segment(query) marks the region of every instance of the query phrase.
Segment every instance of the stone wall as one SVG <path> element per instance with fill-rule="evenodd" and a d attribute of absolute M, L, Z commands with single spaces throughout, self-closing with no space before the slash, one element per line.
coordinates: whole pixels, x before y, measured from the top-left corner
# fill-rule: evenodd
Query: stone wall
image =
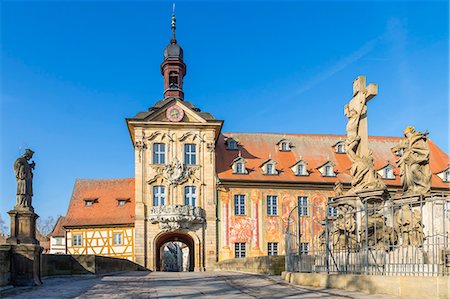
<path fill-rule="evenodd" d="M 230 259 L 218 262 L 217 267 L 222 270 L 228 270 L 248 272 L 264 274 L 280 275 L 285 269 L 285 256 L 260 256 L 258 257 L 238 258 L 234 259 Z"/>
<path fill-rule="evenodd" d="M 11 282 L 11 253 L 10 246 L 6 245 L 2 245 L 1 247 L 0 245 L 0 287 L 2 287 L 10 284 Z"/>
<path fill-rule="evenodd" d="M 336 288 L 373 294 L 384 294 L 405 297 L 430 299 L 449 298 L 450 290 L 450 276 L 437 276 L 433 277 L 413 276 L 390 276 L 368 275 L 335 274 L 315 273 L 282 272 L 282 278 L 287 281 L 294 284 L 324 288 Z"/>
<path fill-rule="evenodd" d="M 71 255 L 49 254 L 42 254 L 42 276 L 63 275 L 88 274 L 102 274 L 126 271 L 132 271 L 143 270 L 143 268 L 136 264 L 126 259 L 108 257 L 92 255 Z"/>

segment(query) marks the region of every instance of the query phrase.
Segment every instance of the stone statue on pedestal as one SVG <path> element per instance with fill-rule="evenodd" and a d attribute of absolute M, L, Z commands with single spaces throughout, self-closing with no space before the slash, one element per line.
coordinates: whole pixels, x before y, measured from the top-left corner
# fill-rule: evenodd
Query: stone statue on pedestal
<path fill-rule="evenodd" d="M 391 149 L 399 158 L 397 162 L 400 168 L 400 175 L 403 191 L 407 194 L 411 194 L 428 195 L 431 187 L 431 172 L 429 166 L 429 161 L 430 151 L 427 142 L 427 134 L 420 133 L 415 131 L 414 127 L 409 126 L 405 129 L 404 133 L 405 139 Z"/>
<path fill-rule="evenodd" d="M 36 164 L 27 162 L 33 157 L 34 152 L 30 149 L 26 149 L 24 154 L 15 161 L 14 166 L 14 171 L 17 182 L 16 203 L 13 210 L 8 212 L 11 219 L 11 232 L 10 237 L 6 240 L 6 244 L 2 245 L 2 250 L 6 250 L 10 251 L 11 263 L 11 283 L 16 286 L 30 286 L 42 284 L 41 275 L 41 254 L 43 249 L 36 238 L 36 221 L 39 216 L 34 211 L 32 204 L 33 188 L 32 190 L 33 170 Z"/>
<path fill-rule="evenodd" d="M 30 149 L 26 149 L 24 154 L 15 161 L 14 166 L 14 171 L 17 183 L 17 198 L 16 207 L 21 208 L 28 208 L 32 209 L 32 202 L 33 190 L 32 185 L 33 175 L 33 171 L 35 167 L 35 162 L 29 163 L 28 162 L 33 156 L 34 152 Z"/>
<path fill-rule="evenodd" d="M 366 85 L 366 78 L 360 75 L 353 83 L 353 97 L 350 101 L 344 108 L 344 112 L 348 119 L 346 128 L 347 134 L 347 138 L 345 142 L 347 155 L 353 164 L 350 171 L 353 178 L 352 183 L 352 187 L 348 193 L 354 193 L 358 191 L 369 189 L 380 189 L 385 188 L 385 185 L 374 168 L 372 154 L 368 146 L 368 133 L 367 110 L 367 102 L 377 95 L 377 85 L 373 84 Z"/>

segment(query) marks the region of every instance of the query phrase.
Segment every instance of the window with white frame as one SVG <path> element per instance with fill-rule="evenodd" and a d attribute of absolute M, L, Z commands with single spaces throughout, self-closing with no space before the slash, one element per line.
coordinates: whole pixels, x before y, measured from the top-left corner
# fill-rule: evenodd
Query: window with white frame
<path fill-rule="evenodd" d="M 302 242 L 300 245 L 300 254 L 304 254 L 305 255 L 309 254 L 309 243 L 306 242 Z"/>
<path fill-rule="evenodd" d="M 277 216 L 277 196 L 274 196 L 270 195 L 268 196 L 267 197 L 267 215 L 270 216 Z"/>
<path fill-rule="evenodd" d="M 184 195 L 185 201 L 185 205 L 197 206 L 196 205 L 196 197 L 197 199 L 196 192 L 196 187 L 194 186 L 186 186 L 185 189 Z"/>
<path fill-rule="evenodd" d="M 165 144 L 163 143 L 154 143 L 153 146 L 153 164 L 165 164 Z"/>
<path fill-rule="evenodd" d="M 55 238 L 56 242 L 56 245 L 62 245 L 63 238 L 61 237 L 57 237 Z"/>
<path fill-rule="evenodd" d="M 322 175 L 327 176 L 333 176 L 333 167 L 330 165 L 326 165 L 324 168 L 324 174 Z"/>
<path fill-rule="evenodd" d="M 246 256 L 246 243 L 235 243 L 235 258 L 245 258 Z"/>
<path fill-rule="evenodd" d="M 184 147 L 184 163 L 187 165 L 195 165 L 196 163 L 196 145 L 194 144 L 185 144 Z"/>
<path fill-rule="evenodd" d="M 394 174 L 393 170 L 394 170 L 392 166 L 389 165 L 385 167 L 383 173 L 383 178 L 386 179 L 395 179 Z"/>
<path fill-rule="evenodd" d="M 244 167 L 242 162 L 237 162 L 235 168 L 236 166 L 235 170 L 236 168 L 236 173 L 240 174 L 244 173 Z"/>
<path fill-rule="evenodd" d="M 93 205 L 93 201 L 91 200 L 86 200 L 85 202 L 85 206 L 92 206 Z"/>
<path fill-rule="evenodd" d="M 336 207 L 332 207 L 330 204 L 334 201 L 334 198 L 330 197 L 328 197 L 328 203 L 327 212 L 329 217 L 333 217 L 337 216 L 338 212 Z"/>
<path fill-rule="evenodd" d="M 163 186 L 154 186 L 153 189 L 153 205 L 156 206 L 165 205 L 165 195 L 166 197 L 165 191 L 165 187 Z"/>
<path fill-rule="evenodd" d="M 245 215 L 245 195 L 234 195 L 234 207 L 235 215 Z"/>
<path fill-rule="evenodd" d="M 345 147 L 343 143 L 339 143 L 336 147 L 336 153 L 345 153 Z"/>
<path fill-rule="evenodd" d="M 233 139 L 228 139 L 227 142 L 227 149 L 230 150 L 236 150 L 238 149 L 237 142 Z"/>
<path fill-rule="evenodd" d="M 116 245 L 122 245 L 123 243 L 123 237 L 122 233 L 114 233 L 113 236 L 113 244 Z"/>
<path fill-rule="evenodd" d="M 268 242 L 268 255 L 271 256 L 277 256 L 278 254 L 278 243 L 276 242 Z"/>
<path fill-rule="evenodd" d="M 307 174 L 306 169 L 306 168 L 305 164 L 300 163 L 300 164 L 297 165 L 297 175 L 302 176 Z"/>
<path fill-rule="evenodd" d="M 274 165 L 270 163 L 266 164 L 266 174 L 274 174 Z"/>
<path fill-rule="evenodd" d="M 73 246 L 82 246 L 82 235 L 80 234 L 76 234 L 78 235 L 73 235 Z"/>
<path fill-rule="evenodd" d="M 307 216 L 308 214 L 308 197 L 303 196 L 299 196 L 298 199 L 298 210 L 299 216 Z"/>
<path fill-rule="evenodd" d="M 283 141 L 281 144 L 281 151 L 289 151 L 289 147 L 287 142 Z"/>
<path fill-rule="evenodd" d="M 444 176 L 443 176 L 444 178 L 444 180 L 443 178 L 444 182 L 450 182 L 450 170 L 448 170 L 444 172 Z"/>

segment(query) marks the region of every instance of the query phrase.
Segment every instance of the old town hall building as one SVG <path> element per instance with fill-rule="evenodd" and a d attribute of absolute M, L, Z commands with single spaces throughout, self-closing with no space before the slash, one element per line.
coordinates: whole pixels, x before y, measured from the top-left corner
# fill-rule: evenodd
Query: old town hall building
<path fill-rule="evenodd" d="M 352 181 L 349 172 L 350 162 L 346 155 L 343 141 L 346 136 L 332 135 L 237 133 L 222 133 L 223 120 L 216 120 L 212 114 L 202 111 L 184 97 L 183 82 L 186 71 L 182 50 L 175 37 L 175 17 L 172 21 L 172 39 L 164 51 L 164 60 L 161 65 L 161 73 L 164 79 L 164 97 L 147 110 L 126 119 L 135 155 L 135 178 L 76 180 L 65 221 L 58 222 L 65 230 L 66 252 L 70 254 L 96 254 L 130 259 L 150 269 L 162 270 L 165 243 L 171 242 L 181 243 L 189 249 L 189 270 L 198 271 L 214 268 L 217 261 L 232 258 L 284 254 L 284 234 L 288 214 L 297 204 L 324 206 L 335 196 L 334 185 L 339 181 L 347 189 Z M 369 137 L 369 145 L 375 158 L 375 166 L 390 191 L 394 193 L 401 189 L 398 167 L 391 149 L 401 139 L 396 137 L 375 137 Z M 428 139 L 433 192 L 448 192 L 450 185 L 449 156 Z"/>

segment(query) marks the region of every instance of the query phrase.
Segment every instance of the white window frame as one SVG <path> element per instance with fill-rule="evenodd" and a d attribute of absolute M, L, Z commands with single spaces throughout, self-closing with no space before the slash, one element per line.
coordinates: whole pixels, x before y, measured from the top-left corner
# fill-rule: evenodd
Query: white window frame
<path fill-rule="evenodd" d="M 63 237 L 55 237 L 55 242 L 56 240 L 55 245 L 63 245 L 63 241 L 62 243 L 63 239 Z"/>
<path fill-rule="evenodd" d="M 153 143 L 153 164 L 165 164 L 166 148 L 166 144 L 164 143 Z"/>
<path fill-rule="evenodd" d="M 268 256 L 277 256 L 278 254 L 278 242 L 268 242 Z"/>
<path fill-rule="evenodd" d="M 395 177 L 393 171 L 393 167 L 389 166 L 386 166 L 383 171 L 383 178 L 386 179 L 395 179 Z"/>
<path fill-rule="evenodd" d="M 274 174 L 274 164 L 270 163 L 266 164 L 266 174 Z M 270 165 L 270 169 L 269 171 L 269 167 Z"/>
<path fill-rule="evenodd" d="M 300 254 L 303 255 L 308 255 L 309 253 L 309 242 L 301 242 L 300 245 Z"/>
<path fill-rule="evenodd" d="M 74 247 L 78 247 L 82 246 L 82 243 L 83 239 L 81 234 L 74 234 L 72 237 L 72 242 Z"/>
<path fill-rule="evenodd" d="M 325 165 L 324 168 L 324 176 L 329 177 L 333 176 L 333 167 L 330 165 Z"/>
<path fill-rule="evenodd" d="M 336 153 L 342 154 L 345 153 L 345 147 L 343 143 L 339 143 L 336 147 Z"/>
<path fill-rule="evenodd" d="M 113 232 L 113 245 L 123 245 L 123 233 L 119 232 L 115 232 L 114 234 Z"/>
<path fill-rule="evenodd" d="M 306 196 L 298 196 L 298 214 L 301 216 L 308 216 L 308 197 Z"/>
<path fill-rule="evenodd" d="M 228 141 L 227 139 L 227 149 L 230 150 L 237 150 L 238 148 L 237 141 L 233 139 L 229 139 Z"/>
<path fill-rule="evenodd" d="M 235 194 L 234 197 L 234 214 L 238 216 L 245 215 L 246 215 L 246 202 L 245 195 L 239 194 Z"/>
<path fill-rule="evenodd" d="M 328 201 L 327 212 L 328 217 L 336 217 L 338 215 L 338 211 L 336 207 L 333 207 L 328 204 L 331 204 L 334 200 L 334 198 L 332 197 L 328 197 Z"/>
<path fill-rule="evenodd" d="M 267 216 L 277 216 L 278 214 L 277 196 L 272 195 L 268 195 L 266 199 L 267 205 Z"/>
<path fill-rule="evenodd" d="M 235 258 L 245 258 L 246 256 L 246 243 L 238 242 L 239 243 L 235 243 Z"/>
<path fill-rule="evenodd" d="M 184 191 L 184 203 L 185 205 L 196 206 L 197 197 L 196 192 L 196 186 L 185 186 Z"/>
<path fill-rule="evenodd" d="M 88 207 L 92 206 L 94 202 L 91 200 L 86 200 L 85 202 L 85 206 Z"/>
<path fill-rule="evenodd" d="M 235 173 L 241 174 L 244 173 L 244 166 L 242 162 L 237 162 L 235 167 L 236 171 Z"/>
<path fill-rule="evenodd" d="M 165 191 L 165 186 L 153 186 L 153 206 L 156 206 L 165 205 L 166 192 Z"/>
<path fill-rule="evenodd" d="M 444 172 L 443 177 L 443 181 L 446 182 L 450 182 L 450 170 L 448 170 Z"/>
<path fill-rule="evenodd" d="M 184 164 L 189 165 L 196 165 L 197 161 L 196 156 L 196 144 L 195 144 L 188 143 L 184 144 Z"/>

